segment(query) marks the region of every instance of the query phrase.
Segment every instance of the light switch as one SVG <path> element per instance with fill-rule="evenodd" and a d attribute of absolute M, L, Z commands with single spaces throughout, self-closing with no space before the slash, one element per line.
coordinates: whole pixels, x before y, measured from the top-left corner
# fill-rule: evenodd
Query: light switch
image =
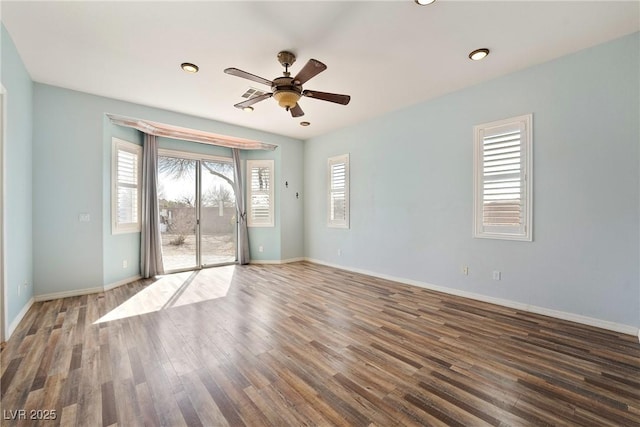
<path fill-rule="evenodd" d="M 81 213 L 79 216 L 79 221 L 82 222 L 90 222 L 90 214 L 88 213 Z"/>

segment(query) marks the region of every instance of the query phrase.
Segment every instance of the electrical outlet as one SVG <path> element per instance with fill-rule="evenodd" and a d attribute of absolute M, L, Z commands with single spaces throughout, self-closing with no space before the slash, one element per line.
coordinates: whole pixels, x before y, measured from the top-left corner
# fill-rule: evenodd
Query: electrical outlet
<path fill-rule="evenodd" d="M 122 261 L 122 268 L 124 269 L 128 268 L 128 259 L 127 261 L 126 259 Z"/>
<path fill-rule="evenodd" d="M 263 252 L 263 247 L 261 244 L 258 249 L 259 252 Z"/>
<path fill-rule="evenodd" d="M 468 266 L 464 266 L 463 265 L 462 272 L 466 277 L 469 273 L 469 269 Z"/>
<path fill-rule="evenodd" d="M 493 280 L 499 281 L 500 279 L 501 281 L 501 272 L 499 271 L 493 271 Z"/>

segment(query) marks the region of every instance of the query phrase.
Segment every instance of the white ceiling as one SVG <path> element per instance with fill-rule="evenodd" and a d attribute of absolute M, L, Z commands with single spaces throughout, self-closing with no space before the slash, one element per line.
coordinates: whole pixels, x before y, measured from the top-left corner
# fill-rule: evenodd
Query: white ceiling
<path fill-rule="evenodd" d="M 586 1 L 582 2 L 533 1 L 471 2 L 438 0 L 431 6 L 419 7 L 411 0 L 377 1 L 307 1 L 111 2 L 15 2 L 2 0 L 0 15 L 34 81 L 244 126 L 301 139 L 306 139 L 586 48 L 640 30 L 639 2 Z M 269 79 L 281 76 L 282 68 L 275 57 L 280 50 L 292 50 L 299 58 L 292 68 L 292 76 L 312 57 L 325 63 L 329 68 L 303 86 L 307 89 L 352 95 L 348 107 L 303 97 L 300 103 L 306 115 L 295 120 L 271 98 L 256 104 L 254 113 L 246 113 L 233 107 L 250 86 L 269 91 L 269 87 L 223 73 L 224 68 L 235 67 Z M 491 55 L 478 63 L 466 58 L 470 51 L 482 47 L 491 48 Z M 183 62 L 192 62 L 200 66 L 199 74 L 187 74 L 178 67 Z M 300 127 L 301 119 L 312 122 L 310 127 Z"/>

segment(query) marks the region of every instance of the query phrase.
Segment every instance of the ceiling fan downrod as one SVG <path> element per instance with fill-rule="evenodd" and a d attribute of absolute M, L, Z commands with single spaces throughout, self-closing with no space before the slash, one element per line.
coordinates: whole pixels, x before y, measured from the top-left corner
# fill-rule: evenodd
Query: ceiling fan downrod
<path fill-rule="evenodd" d="M 296 56 L 292 52 L 286 51 L 280 51 L 277 56 L 278 60 L 283 67 L 285 68 L 284 75 L 286 77 L 290 77 L 290 73 L 288 70 L 289 67 L 293 65 L 294 64 L 296 60 Z"/>

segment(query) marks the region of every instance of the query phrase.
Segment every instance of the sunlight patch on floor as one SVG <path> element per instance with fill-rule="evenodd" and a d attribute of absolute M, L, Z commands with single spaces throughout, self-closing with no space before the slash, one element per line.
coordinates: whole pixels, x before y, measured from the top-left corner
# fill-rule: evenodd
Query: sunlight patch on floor
<path fill-rule="evenodd" d="M 235 265 L 226 266 L 172 274 L 159 277 L 156 281 L 96 321 L 96 324 L 176 307 L 219 298 L 226 296 L 230 287 L 235 269 Z"/>

